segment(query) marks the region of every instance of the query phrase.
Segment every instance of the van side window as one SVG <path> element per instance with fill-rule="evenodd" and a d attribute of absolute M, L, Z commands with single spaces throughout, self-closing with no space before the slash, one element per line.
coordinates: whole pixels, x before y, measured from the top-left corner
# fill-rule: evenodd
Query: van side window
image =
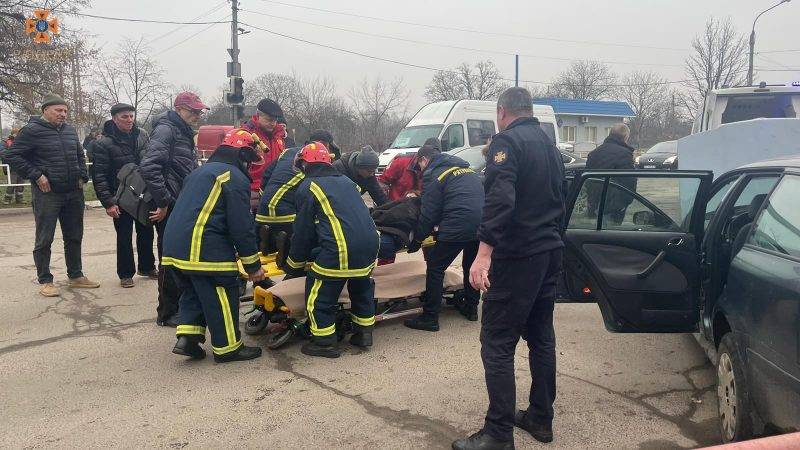
<path fill-rule="evenodd" d="M 442 136 L 441 142 L 442 144 L 442 151 L 447 151 L 453 149 L 459 148 L 464 146 L 464 135 L 463 126 L 460 124 L 451 124 Z"/>
<path fill-rule="evenodd" d="M 493 121 L 477 120 L 467 120 L 467 128 L 469 144 L 471 146 L 485 145 L 489 137 L 493 136 L 496 132 L 495 129 L 495 125 Z"/>
<path fill-rule="evenodd" d="M 786 176 L 775 190 L 759 218 L 749 242 L 761 248 L 800 259 L 800 230 L 796 227 L 800 222 L 800 211 L 797 207 L 797 199 L 800 194 L 800 176 Z"/>

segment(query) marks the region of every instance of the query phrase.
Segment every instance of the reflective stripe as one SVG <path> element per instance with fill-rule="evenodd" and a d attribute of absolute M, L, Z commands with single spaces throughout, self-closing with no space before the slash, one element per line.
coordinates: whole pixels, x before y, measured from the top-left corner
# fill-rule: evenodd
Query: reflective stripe
<path fill-rule="evenodd" d="M 310 189 L 316 198 L 327 217 L 330 223 L 337 246 L 339 257 L 339 270 L 348 270 L 348 257 L 347 246 L 344 234 L 341 225 L 332 208 L 327 197 L 321 189 L 316 183 L 312 182 L 310 184 Z"/>
<path fill-rule="evenodd" d="M 230 271 L 238 272 L 238 266 L 235 261 L 213 262 L 206 262 L 198 261 L 198 262 L 182 260 L 177 258 L 169 257 L 162 257 L 161 263 L 165 266 L 172 266 L 182 270 L 197 271 L 225 272 Z"/>
<path fill-rule="evenodd" d="M 233 345 L 237 344 L 236 335 L 236 331 L 231 312 L 229 300 L 225 288 L 217 285 L 216 290 L 220 304 L 224 324 L 227 338 L 228 345 L 229 346 L 219 350 L 221 351 Z"/>
<path fill-rule="evenodd" d="M 284 195 L 291 189 L 297 186 L 305 177 L 303 173 L 298 173 L 279 188 L 270 200 L 268 204 L 268 209 L 269 215 L 274 217 L 277 215 L 276 210 L 277 205 Z"/>
<path fill-rule="evenodd" d="M 291 223 L 295 221 L 296 215 L 295 214 L 279 216 L 270 216 L 266 215 L 256 214 L 256 222 L 263 223 Z"/>
<path fill-rule="evenodd" d="M 176 335 L 180 336 L 181 335 L 205 335 L 205 327 L 201 326 L 191 325 L 178 325 L 176 331 Z"/>
<path fill-rule="evenodd" d="M 258 253 L 255 254 L 250 256 L 242 257 L 239 258 L 243 264 L 252 264 L 256 262 L 260 262 L 260 258 Z"/>
<path fill-rule="evenodd" d="M 362 318 L 355 315 L 351 313 L 351 318 L 352 322 L 360 326 L 364 326 L 365 327 L 374 325 L 376 321 L 374 316 L 372 316 L 368 318 Z"/>
<path fill-rule="evenodd" d="M 323 283 L 321 279 L 315 279 L 309 294 L 307 301 L 307 310 L 310 323 L 310 328 L 313 335 L 318 336 L 327 336 L 333 334 L 335 331 L 335 323 L 327 328 L 319 329 L 313 313 L 316 300 L 320 289 Z"/>
<path fill-rule="evenodd" d="M 439 182 L 443 181 L 444 178 L 451 173 L 456 170 L 460 168 L 458 167 L 451 167 L 438 176 L 437 179 Z"/>
<path fill-rule="evenodd" d="M 200 262 L 200 256 L 202 240 L 202 235 L 206 224 L 218 200 L 222 190 L 222 184 L 230 180 L 231 175 L 230 171 L 227 171 L 217 177 L 213 186 L 199 214 L 193 230 L 190 252 L 189 261 L 196 262 Z"/>
<path fill-rule="evenodd" d="M 218 348 L 220 347 L 213 347 L 212 345 L 212 350 L 214 354 L 221 355 L 225 354 L 230 353 L 239 349 L 243 345 L 243 341 L 239 341 L 229 346 Z"/>
<path fill-rule="evenodd" d="M 323 276 L 335 278 L 356 278 L 369 276 L 374 268 L 375 264 L 374 263 L 367 267 L 362 269 L 352 269 L 346 270 L 325 268 L 320 266 L 316 262 L 311 265 L 311 270 L 316 273 Z"/>
<path fill-rule="evenodd" d="M 306 263 L 305 261 L 303 262 L 297 262 L 293 261 L 290 257 L 287 257 L 286 261 L 289 266 L 295 269 L 300 269 L 305 267 Z"/>

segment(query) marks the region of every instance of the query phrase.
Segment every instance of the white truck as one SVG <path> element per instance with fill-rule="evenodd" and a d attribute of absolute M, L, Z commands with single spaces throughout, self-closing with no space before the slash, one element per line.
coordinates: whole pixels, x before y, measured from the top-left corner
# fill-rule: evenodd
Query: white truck
<path fill-rule="evenodd" d="M 443 151 L 452 151 L 485 144 L 488 138 L 498 132 L 496 121 L 496 102 L 475 100 L 458 100 L 431 103 L 420 109 L 399 133 L 389 148 L 380 154 L 378 173 L 382 172 L 397 155 L 416 152 L 428 138 L 435 137 L 440 139 Z M 547 105 L 533 105 L 534 116 L 539 120 L 542 129 L 558 144 L 558 128 L 552 107 Z"/>

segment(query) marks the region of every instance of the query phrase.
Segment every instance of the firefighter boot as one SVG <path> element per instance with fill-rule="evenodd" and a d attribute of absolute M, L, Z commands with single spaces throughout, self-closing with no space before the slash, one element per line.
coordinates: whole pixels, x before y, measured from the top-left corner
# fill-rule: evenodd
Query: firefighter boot
<path fill-rule="evenodd" d="M 243 345 L 235 351 L 221 355 L 214 354 L 214 360 L 218 363 L 222 363 L 236 361 L 242 361 L 254 359 L 260 357 L 262 354 L 262 349 L 259 347 L 251 347 Z"/>
<path fill-rule="evenodd" d="M 199 336 L 192 336 L 182 335 L 177 338 L 177 341 L 172 351 L 173 353 L 190 357 L 192 359 L 200 360 L 206 357 L 206 351 L 199 345 L 200 341 Z"/>
<path fill-rule="evenodd" d="M 312 356 L 331 358 L 337 358 L 341 356 L 340 350 L 338 348 L 336 335 L 334 334 L 327 336 L 312 336 L 311 340 L 305 343 L 301 348 L 301 352 L 307 355 Z"/>
<path fill-rule="evenodd" d="M 350 339 L 350 343 L 355 346 L 365 349 L 371 347 L 373 343 L 373 339 L 372 334 L 373 328 L 372 326 L 364 327 L 358 325 L 354 325 L 354 332 Z"/>

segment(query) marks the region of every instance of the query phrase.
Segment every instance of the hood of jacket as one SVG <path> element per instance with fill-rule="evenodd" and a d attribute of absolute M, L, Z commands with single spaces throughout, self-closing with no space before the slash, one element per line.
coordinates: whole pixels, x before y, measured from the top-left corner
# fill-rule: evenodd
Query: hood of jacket
<path fill-rule="evenodd" d="M 124 142 L 127 137 L 126 134 L 121 131 L 112 120 L 108 119 L 104 124 L 102 134 L 110 138 L 114 141 L 119 144 Z M 134 123 L 134 125 L 130 133 L 132 137 L 133 142 L 137 141 L 140 130 Z"/>
<path fill-rule="evenodd" d="M 462 159 L 456 156 L 449 154 L 445 153 L 441 153 L 435 156 L 434 156 L 426 171 L 429 170 L 433 171 L 440 167 L 453 167 L 470 168 L 469 163 Z"/>
<path fill-rule="evenodd" d="M 175 111 L 170 110 L 158 115 L 152 119 L 152 127 L 154 128 L 160 124 L 167 124 L 177 129 L 191 140 L 194 136 L 194 132 L 192 129 Z"/>

